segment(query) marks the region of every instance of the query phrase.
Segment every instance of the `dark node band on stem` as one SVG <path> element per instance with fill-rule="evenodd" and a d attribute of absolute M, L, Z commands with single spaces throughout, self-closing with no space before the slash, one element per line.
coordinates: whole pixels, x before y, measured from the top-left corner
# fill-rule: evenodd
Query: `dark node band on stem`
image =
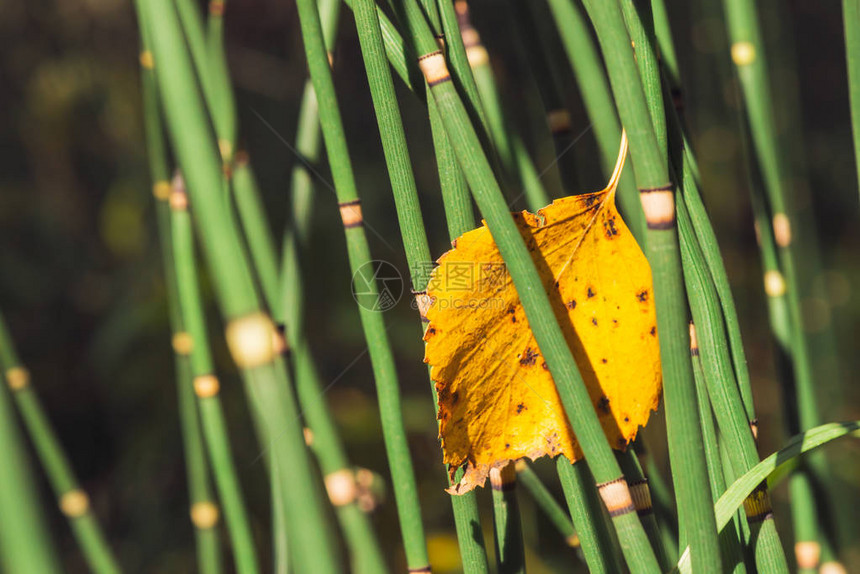
<path fill-rule="evenodd" d="M 285 323 L 276 323 L 273 335 L 273 346 L 276 353 L 283 356 L 288 356 L 291 351 L 291 347 L 287 338 L 286 327 Z"/>
<path fill-rule="evenodd" d="M 344 228 L 348 229 L 351 228 L 363 226 L 363 216 L 360 203 L 362 202 L 359 198 L 351 201 L 337 203 L 343 224 Z"/>
<path fill-rule="evenodd" d="M 498 491 L 513 491 L 516 487 L 516 468 L 514 464 L 510 463 L 501 468 L 495 467 L 490 470 L 489 476 L 492 489 Z"/>
<path fill-rule="evenodd" d="M 611 517 L 617 517 L 635 511 L 636 507 L 634 505 L 628 485 L 625 478 L 622 476 L 611 481 L 597 484 L 598 491 Z"/>
<path fill-rule="evenodd" d="M 674 228 L 676 224 L 675 215 L 674 190 L 674 185 L 670 183 L 669 184 L 653 188 L 644 188 L 640 189 L 640 198 L 648 229 L 655 230 L 665 230 Z"/>
<path fill-rule="evenodd" d="M 418 63 L 427 82 L 428 86 L 432 87 L 451 80 L 451 77 L 443 54 L 441 50 L 437 50 L 428 54 L 426 54 L 418 58 Z"/>
<path fill-rule="evenodd" d="M 751 523 L 757 523 L 773 518 L 772 508 L 766 482 L 762 482 L 744 501 L 744 510 L 748 520 Z"/>
<path fill-rule="evenodd" d="M 750 421 L 749 425 L 753 435 L 754 439 L 757 440 L 759 431 L 759 426 L 758 419 L 756 418 Z"/>
<path fill-rule="evenodd" d="M 629 489 L 634 506 L 639 516 L 643 516 L 653 513 L 653 508 L 649 484 L 647 477 L 629 484 Z"/>

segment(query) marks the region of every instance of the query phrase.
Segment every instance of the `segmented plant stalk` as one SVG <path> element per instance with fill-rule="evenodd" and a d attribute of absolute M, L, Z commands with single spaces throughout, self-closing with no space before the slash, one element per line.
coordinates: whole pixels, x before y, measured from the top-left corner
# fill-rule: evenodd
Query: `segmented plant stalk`
<path fill-rule="evenodd" d="M 669 571 L 673 565 L 669 560 L 663 544 L 663 539 L 654 511 L 649 480 L 645 475 L 637 457 L 632 448 L 616 454 L 623 472 L 629 481 L 634 505 L 655 552 L 662 571 Z"/>
<path fill-rule="evenodd" d="M 517 474 L 513 463 L 509 463 L 504 467 L 490 469 L 490 480 L 492 491 L 496 556 L 499 574 L 519 574 L 525 572 L 525 560 L 522 527 L 516 491 Z"/>
<path fill-rule="evenodd" d="M 233 547 L 234 561 L 239 572 L 259 572 L 260 570 L 245 506 L 233 460 L 220 399 L 220 382 L 214 370 L 198 281 L 188 197 L 181 179 L 176 178 L 170 198 L 170 225 L 177 300 L 185 330 L 183 334 L 188 340 L 184 353 L 190 361 L 191 387 L 196 398 L 216 484 L 223 507 L 228 531 Z"/>
<path fill-rule="evenodd" d="M 556 320 L 534 264 L 509 211 L 484 150 L 452 83 L 444 56 L 438 49 L 429 28 L 413 21 L 412 32 L 419 55 L 418 60 L 439 109 L 447 132 L 476 201 L 502 254 L 524 306 L 528 320 L 555 380 L 567 413 L 577 413 L 577 417 L 569 417 L 573 428 L 594 468 L 596 478 L 600 481 L 601 493 L 614 518 L 629 565 L 635 571 L 651 571 L 657 568 L 656 560 L 634 510 L 627 485 L 614 458 L 593 408 L 573 357 Z M 408 9 L 418 8 L 411 2 L 406 2 Z"/>
<path fill-rule="evenodd" d="M 230 80 L 224 45 L 224 25 L 223 18 L 226 6 L 225 0 L 210 0 L 208 4 L 208 29 L 206 33 L 207 49 L 209 59 L 208 68 L 213 86 L 212 94 L 215 98 L 209 102 L 212 118 L 218 140 L 218 146 L 224 165 L 230 165 L 234 153 L 237 128 L 235 98 Z"/>
<path fill-rule="evenodd" d="M 509 0 L 516 23 L 512 26 L 515 36 L 514 42 L 517 47 L 522 47 L 526 61 L 537 86 L 545 110 L 546 124 L 554 146 L 557 160 L 553 168 L 557 167 L 566 195 L 582 192 L 575 168 L 574 154 L 570 153 L 573 141 L 571 117 L 564 100 L 564 90 L 561 80 L 562 74 L 549 42 L 551 31 L 547 30 L 537 3 L 529 0 Z M 543 137 L 546 132 L 540 128 L 538 137 Z"/>
<path fill-rule="evenodd" d="M 482 44 L 479 33 L 471 25 L 468 6 L 464 0 L 459 0 L 457 4 L 458 16 L 461 28 L 461 38 L 465 48 L 472 75 L 475 79 L 477 90 L 484 108 L 491 138 L 503 164 L 512 175 L 516 176 L 521 186 L 529 209 L 534 211 L 548 205 L 551 201 L 541 181 L 541 177 L 538 173 L 522 139 L 515 129 L 508 128 L 511 123 L 506 118 L 487 50 Z M 454 77 L 452 61 L 452 77 Z"/>
<path fill-rule="evenodd" d="M 562 456 L 557 461 L 557 470 L 567 504 L 587 566 L 592 573 L 620 572 L 624 570 L 619 553 L 619 541 L 609 527 L 609 522 L 606 518 L 606 510 L 594 487 L 595 481 L 587 464 L 583 461 L 572 464 Z"/>
<path fill-rule="evenodd" d="M 801 431 L 820 424 L 809 346 L 805 333 L 800 301 L 800 283 L 797 271 L 799 255 L 793 243 L 792 223 L 796 216 L 791 207 L 792 195 L 788 186 L 789 172 L 784 162 L 786 157 L 783 145 L 777 134 L 771 105 L 772 99 L 764 48 L 756 6 L 751 0 L 723 0 L 731 43 L 731 54 L 739 79 L 752 138 L 753 148 L 761 170 L 781 269 L 785 282 L 785 294 L 789 316 L 791 343 L 791 358 L 794 377 L 798 420 Z M 825 535 L 818 526 L 820 510 L 809 485 L 809 478 L 803 476 L 804 471 L 813 473 L 817 480 L 827 482 L 827 470 L 819 452 L 805 460 L 806 467 L 792 479 L 793 501 L 800 506 L 795 511 L 795 553 L 801 570 L 814 570 L 819 564 L 821 538 Z"/>
<path fill-rule="evenodd" d="M 678 527 L 675 512 L 675 502 L 672 494 L 654 459 L 647 451 L 644 440 L 640 440 L 644 434 L 634 442 L 634 447 L 644 472 L 648 479 L 649 489 L 652 502 L 661 537 L 662 545 L 669 560 L 673 563 L 677 561 L 678 555 Z"/>
<path fill-rule="evenodd" d="M 599 150 L 604 174 L 607 180 L 613 170 L 621 137 L 621 130 L 605 71 L 593 40 L 587 18 L 579 4 L 579 0 L 549 0 L 549 6 L 576 80 L 586 112 L 592 124 Z M 622 175 L 617 196 L 624 219 L 637 241 L 643 246 L 645 235 L 645 221 L 632 173 L 628 169 Z"/>
<path fill-rule="evenodd" d="M 524 459 L 516 462 L 516 469 L 518 482 L 523 485 L 540 509 L 553 525 L 569 546 L 576 548 L 580 547 L 580 541 L 575 531 L 569 515 L 562 507 L 525 460 Z"/>
<path fill-rule="evenodd" d="M 694 324 L 690 323 L 690 351 L 694 368 L 694 374 L 696 382 L 699 413 L 704 433 L 705 447 L 705 454 L 707 461 L 712 494 L 715 503 L 725 490 L 726 486 L 723 471 L 720 450 L 718 444 L 712 409 L 708 394 L 706 379 L 699 353 Z M 740 537 L 737 522 L 737 516 L 732 522 L 720 532 L 720 539 L 723 565 L 729 571 L 739 574 L 747 572 L 743 556 L 743 543 Z"/>
<path fill-rule="evenodd" d="M 294 563 L 299 571 L 330 572 L 337 571 L 335 550 L 331 542 L 318 486 L 315 482 L 298 417 L 298 410 L 288 382 L 287 374 L 273 348 L 274 328 L 270 319 L 262 312 L 254 290 L 249 264 L 242 250 L 238 233 L 223 198 L 213 191 L 221 188 L 222 177 L 218 152 L 211 138 L 204 106 L 195 87 L 193 66 L 187 53 L 178 19 L 168 0 L 156 0 L 140 5 L 146 21 L 159 23 L 151 28 L 152 49 L 156 63 L 156 74 L 169 134 L 186 180 L 198 223 L 197 227 L 214 283 L 221 310 L 227 321 L 227 341 L 233 358 L 239 366 L 253 401 L 252 411 L 262 432 L 261 443 L 271 448 L 271 461 L 279 466 L 284 482 L 284 504 L 290 536 L 295 542 Z"/>
<path fill-rule="evenodd" d="M 0 484 L 0 514 L 4 517 L 0 522 L 0 562 L 8 572 L 32 572 L 59 573 L 60 569 L 35 487 L 28 459 L 23 448 L 23 438 L 18 429 L 7 389 L 0 389 L 0 460 L 4 460 L 4 476 Z M 10 370 L 14 366 L 5 364 L 6 359 L 0 359 L 4 378 L 10 391 L 15 392 L 15 388 L 26 386 L 28 378 L 25 372 Z"/>
<path fill-rule="evenodd" d="M 846 51 L 847 69 L 849 88 L 849 99 L 851 108 L 852 132 L 854 140 L 855 158 L 858 174 L 858 181 L 860 181 L 860 0 L 843 0 L 842 5 Z"/>
<path fill-rule="evenodd" d="M 648 229 L 646 251 L 652 270 L 663 376 L 670 459 L 675 469 L 684 468 L 684 472 L 674 471 L 673 476 L 678 503 L 679 522 L 682 538 L 690 541 L 694 567 L 704 572 L 721 571 L 718 540 L 710 494 L 701 428 L 696 413 L 695 387 L 688 349 L 687 311 L 675 218 L 675 193 L 669 177 L 665 147 L 656 135 L 648 102 L 654 100 L 654 90 L 660 93 L 660 85 L 642 84 L 629 48 L 630 41 L 619 6 L 615 3 L 586 0 L 585 7 L 595 27 L 605 60 L 619 115 L 630 139 L 630 150 Z"/>
<path fill-rule="evenodd" d="M 687 132 L 681 118 L 684 106 L 679 73 L 674 55 L 675 51 L 663 0 L 654 0 L 653 5 L 656 34 L 662 57 L 664 101 L 672 101 L 673 106 L 666 108 L 671 161 L 677 171 L 686 173 L 689 178 L 684 190 L 684 201 L 689 212 L 695 233 L 719 296 L 723 311 L 735 375 L 746 411 L 755 436 L 758 422 L 755 414 L 749 372 L 738 320 L 738 316 L 727 273 L 719 249 L 719 245 L 700 193 L 701 180 L 696 159 L 689 144 Z M 666 58 L 665 53 L 673 54 Z"/>
<path fill-rule="evenodd" d="M 389 460 L 408 567 L 413 571 L 430 570 L 414 474 L 403 424 L 399 385 L 382 316 L 374 307 L 379 297 L 375 277 L 361 286 L 368 289 L 368 295 L 359 297 L 359 311 L 368 346 L 376 382 L 386 448 Z M 363 266 L 370 263 L 371 257 L 363 225 L 363 218 L 350 162 L 330 69 L 326 56 L 320 21 L 315 3 L 311 0 L 300 0 L 298 4 L 303 40 L 311 76 L 319 104 L 319 112 L 323 135 L 333 176 L 346 237 L 350 264 L 353 274 L 360 274 Z M 364 6 L 354 1 L 353 6 L 356 11 Z"/>
<path fill-rule="evenodd" d="M 684 202 L 678 202 L 678 215 L 684 220 L 682 249 L 689 264 L 684 266 L 693 319 L 696 325 L 699 355 L 706 372 L 713 373 L 713 377 L 706 377 L 708 392 L 722 437 L 728 444 L 733 480 L 758 463 L 755 440 L 738 391 L 724 331 L 721 308 L 716 290 L 713 284 L 702 254 L 692 232 L 692 225 Z M 752 532 L 751 544 L 753 545 L 757 564 L 761 571 L 785 571 L 787 567 L 773 519 L 766 484 L 762 484 L 745 507 Z M 682 176 L 682 189 L 691 181 L 688 173 Z"/>
<path fill-rule="evenodd" d="M 88 496 L 80 487 L 58 439 L 31 383 L 29 372 L 20 361 L 4 320 L 0 315 L 0 369 L 4 374 L 8 389 L 21 415 L 24 425 L 54 493 L 61 511 L 67 519 L 89 567 L 98 574 L 119 573 L 120 569 L 91 508 Z M 0 389 L 0 455 L 4 462 L 3 479 L 0 483 L 0 510 L 4 518 L 0 523 L 0 557 L 8 572 L 59 572 L 47 530 L 42 521 L 40 503 L 34 493 L 24 452 L 19 450 L 20 440 L 6 389 Z"/>
<path fill-rule="evenodd" d="M 227 528 L 233 547 L 233 553 L 239 572 L 255 572 L 259 570 L 244 502 L 236 473 L 219 396 L 219 385 L 212 366 L 201 297 L 199 292 L 189 217 L 186 211 L 187 197 L 179 179 L 174 182 L 181 188 L 173 190 L 168 180 L 167 160 L 151 51 L 146 50 L 142 59 L 143 93 L 147 148 L 154 195 L 157 201 L 159 231 L 165 263 L 165 275 L 168 288 L 168 300 L 173 327 L 173 339 L 178 369 L 182 370 L 179 384 L 185 387 L 181 391 L 188 418 L 194 415 L 193 424 L 186 423 L 190 430 L 199 428 L 202 432 L 216 487 L 223 505 Z M 210 545 L 218 536 L 219 510 L 209 495 L 192 493 L 191 516 L 201 540 L 201 546 Z M 172 191 L 176 196 L 175 202 L 170 202 Z M 201 479 L 194 479 L 189 482 L 194 486 Z M 213 564 L 216 560 L 209 558 L 206 563 Z"/>
<path fill-rule="evenodd" d="M 369 574 L 388 571 L 378 540 L 369 518 L 358 505 L 358 487 L 332 414 L 324 399 L 324 390 L 304 330 L 304 293 L 302 281 L 302 256 L 308 248 L 314 189 L 312 165 L 319 159 L 321 142 L 317 103 L 312 84 L 309 79 L 305 85 L 299 116 L 295 148 L 300 157 L 293 168 L 290 188 L 292 209 L 284 237 L 281 275 L 282 309 L 283 315 L 278 318 L 285 326 L 295 373 L 298 397 L 308 426 L 308 435 L 324 476 L 332 486 L 330 496 L 349 550 L 354 570 L 362 574 Z M 340 4 L 339 0 L 328 0 L 320 3 L 320 15 L 328 53 L 333 54 Z"/>

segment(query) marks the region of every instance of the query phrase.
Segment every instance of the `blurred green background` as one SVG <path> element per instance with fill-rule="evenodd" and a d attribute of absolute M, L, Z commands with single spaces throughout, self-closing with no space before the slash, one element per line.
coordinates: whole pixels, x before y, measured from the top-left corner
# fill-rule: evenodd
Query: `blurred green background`
<path fill-rule="evenodd" d="M 164 288 L 142 135 L 136 24 L 131 3 L 123 0 L 3 1 L 0 12 L 0 305 L 53 423 L 122 562 L 129 572 L 185 572 L 194 570 L 193 537 L 188 512 Z M 815 368 L 824 420 L 860 419 L 857 378 L 860 356 L 855 350 L 860 302 L 852 290 L 860 281 L 857 180 L 851 140 L 840 7 L 836 2 L 760 0 L 781 136 L 789 149 L 800 221 L 796 242 L 805 249 L 804 313 L 815 356 Z M 739 307 L 760 419 L 760 452 L 769 454 L 784 441 L 781 392 L 776 383 L 743 156 L 743 142 L 720 2 L 670 2 L 685 87 L 685 108 L 702 169 L 705 191 Z M 274 229 L 280 234 L 286 219 L 289 172 L 296 159 L 280 139 L 292 142 L 306 71 L 294 3 L 257 0 L 229 1 L 226 16 L 229 63 L 238 95 L 241 138 L 259 178 Z M 306 274 L 309 335 L 325 382 L 338 379 L 327 394 L 354 463 L 387 475 L 371 372 L 353 299 L 342 234 L 325 164 L 320 169 L 310 267 Z M 418 324 L 406 298 L 385 316 L 398 361 L 412 448 L 435 572 L 457 571 L 458 560 L 427 378 Z M 392 262 L 407 275 L 388 181 L 351 15 L 344 11 L 335 59 L 335 77 L 368 224 L 383 238 L 369 234 L 374 257 Z M 509 23 L 501 0 L 473 0 L 473 20 L 488 47 L 516 129 L 522 130 L 540 171 L 554 162 L 533 80 L 512 47 Z M 220 374 L 237 466 L 251 509 L 260 548 L 268 550 L 269 512 L 265 472 L 236 375 L 217 335 Z M 425 113 L 418 101 L 398 85 L 434 257 L 449 248 Z M 524 495 L 522 503 L 531 572 L 567 570 L 575 556 Z M 576 161 L 582 191 L 600 189 L 605 182 L 597 168 L 596 149 L 571 76 L 564 78 L 576 133 L 586 132 L 563 161 Z M 828 449 L 839 488 L 830 494 L 839 510 L 856 501 L 860 479 L 860 444 L 846 440 Z M 57 543 L 69 572 L 85 572 L 85 565 L 41 475 L 37 472 Z M 393 500 L 376 511 L 375 520 L 393 567 L 403 569 Z M 837 522 L 850 572 L 860 570 L 860 549 L 850 515 Z M 790 532 L 784 487 L 774 493 L 780 530 Z M 558 495 L 551 464 L 536 465 Z M 489 493 L 480 492 L 486 527 L 490 528 Z M 558 189 L 557 173 L 552 168 L 544 175 L 550 189 Z M 213 331 L 221 327 L 210 305 Z M 661 435 L 659 415 L 652 435 Z"/>

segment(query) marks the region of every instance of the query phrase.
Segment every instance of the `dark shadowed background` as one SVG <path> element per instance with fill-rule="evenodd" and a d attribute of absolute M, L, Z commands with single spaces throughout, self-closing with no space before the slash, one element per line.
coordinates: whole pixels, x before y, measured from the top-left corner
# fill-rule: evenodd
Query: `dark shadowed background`
<path fill-rule="evenodd" d="M 5 1 L 0 11 L 0 305 L 49 414 L 125 568 L 130 572 L 189 572 L 195 569 L 165 297 L 142 130 L 136 23 L 129 0 Z M 825 421 L 860 419 L 857 349 L 860 272 L 858 189 L 851 139 L 840 8 L 837 2 L 760 0 L 781 135 L 790 150 L 801 222 L 796 243 L 804 250 L 804 314 L 814 353 L 816 378 Z M 781 409 L 784 401 L 775 380 L 761 275 L 750 209 L 737 104 L 720 2 L 669 2 L 686 92 L 686 111 L 701 165 L 705 192 L 739 308 L 761 425 L 760 452 L 769 454 L 785 440 Z M 288 1 L 230 0 L 226 14 L 229 61 L 237 91 L 242 140 L 257 173 L 273 227 L 279 235 L 286 219 L 289 172 L 296 159 L 280 138 L 292 142 L 306 70 L 294 3 Z M 370 365 L 365 348 L 350 284 L 345 245 L 326 166 L 318 183 L 310 268 L 306 270 L 308 328 L 325 383 L 339 378 L 327 394 L 354 463 L 387 475 Z M 406 297 L 386 315 L 403 386 L 407 422 L 435 573 L 459 569 L 451 512 L 447 498 L 418 324 Z M 335 77 L 367 221 L 386 241 L 369 234 L 374 257 L 392 262 L 406 275 L 406 264 L 351 13 L 344 10 L 335 58 Z M 499 0 L 472 0 L 473 18 L 492 56 L 501 88 L 541 170 L 555 159 L 530 127 L 541 117 L 534 81 L 509 48 L 510 23 Z M 266 474 L 236 374 L 217 334 L 219 369 L 235 455 L 260 548 L 268 548 L 269 514 Z M 434 258 L 449 248 L 425 113 L 418 101 L 398 85 Z M 575 555 L 523 494 L 522 503 L 531 572 L 567 569 Z M 596 148 L 571 75 L 566 80 L 575 133 L 585 132 L 565 160 L 578 164 L 581 192 L 603 188 Z M 828 448 L 839 490 L 831 496 L 843 512 L 860 488 L 860 444 L 847 440 Z M 68 528 L 54 507 L 42 473 L 37 472 L 56 540 L 69 573 L 87 571 Z M 392 499 L 376 512 L 375 520 L 393 567 L 404 569 Z M 855 517 L 835 515 L 850 572 L 860 569 Z M 784 485 L 775 490 L 779 528 L 790 530 Z M 545 460 L 538 467 L 555 493 L 561 493 Z M 480 492 L 486 528 L 490 528 L 489 493 Z M 213 330 L 221 328 L 211 308 Z"/>

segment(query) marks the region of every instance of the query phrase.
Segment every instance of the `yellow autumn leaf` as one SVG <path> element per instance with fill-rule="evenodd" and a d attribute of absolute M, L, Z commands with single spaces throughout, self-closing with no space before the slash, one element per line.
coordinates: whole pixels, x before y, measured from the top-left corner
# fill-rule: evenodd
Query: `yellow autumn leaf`
<path fill-rule="evenodd" d="M 563 455 L 574 462 L 583 456 L 566 417 L 555 384 L 530 328 L 520 300 L 486 224 L 457 238 L 452 249 L 439 259 L 427 290 L 432 302 L 427 311 L 425 362 L 430 364 L 439 399 L 438 417 L 444 462 L 450 465 L 451 477 L 460 466 L 466 467 L 463 479 L 448 490 L 455 495 L 483 485 L 490 469 L 520 458 Z M 658 405 L 662 382 L 650 268 L 645 257 L 615 207 L 615 190 L 626 152 L 626 142 L 622 142 L 622 151 L 610 184 L 603 191 L 560 199 L 534 214 L 524 212 L 512 214 L 533 258 L 611 446 L 623 450 Z"/>

